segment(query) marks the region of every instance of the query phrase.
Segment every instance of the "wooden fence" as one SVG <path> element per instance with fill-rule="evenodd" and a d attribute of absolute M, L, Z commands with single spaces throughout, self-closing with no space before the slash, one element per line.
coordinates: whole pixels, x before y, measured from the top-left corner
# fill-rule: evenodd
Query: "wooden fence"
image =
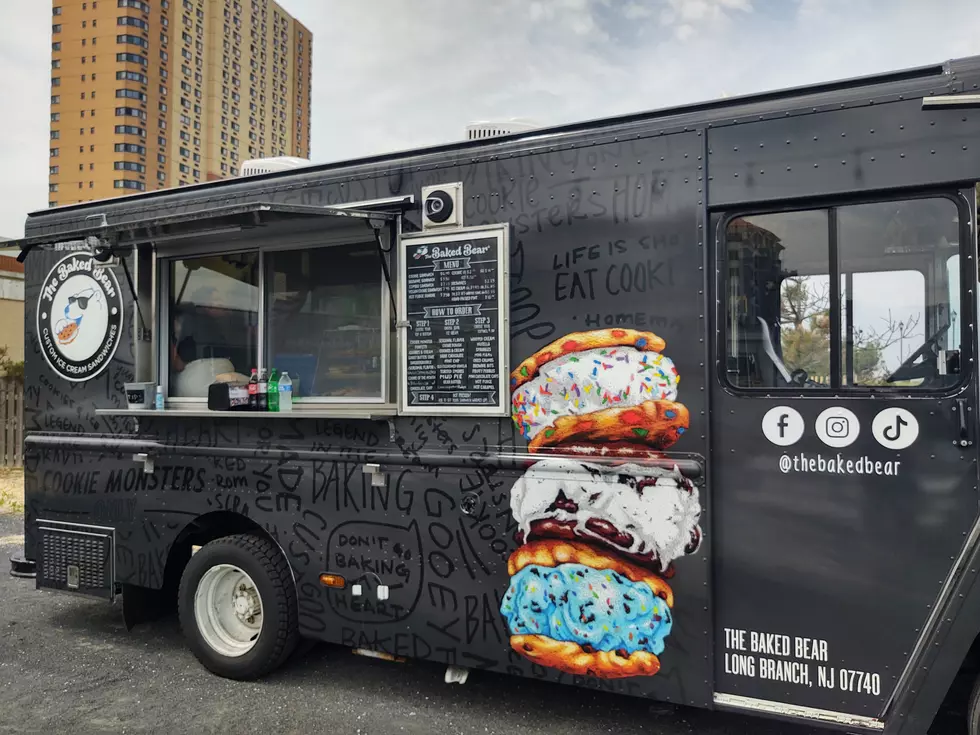
<path fill-rule="evenodd" d="M 7 378 L 0 378 L 0 466 L 11 467 L 23 467 L 23 381 Z"/>

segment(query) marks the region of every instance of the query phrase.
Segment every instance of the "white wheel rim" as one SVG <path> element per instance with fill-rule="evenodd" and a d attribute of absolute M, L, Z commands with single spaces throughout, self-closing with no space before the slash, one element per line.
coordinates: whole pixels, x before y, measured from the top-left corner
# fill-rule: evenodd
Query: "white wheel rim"
<path fill-rule="evenodd" d="M 230 657 L 237 657 L 248 653 L 254 646 L 261 632 L 264 617 L 261 597 L 252 579 L 239 567 L 228 564 L 219 564 L 209 569 L 198 583 L 194 600 L 196 624 L 206 643 L 219 654 Z"/>

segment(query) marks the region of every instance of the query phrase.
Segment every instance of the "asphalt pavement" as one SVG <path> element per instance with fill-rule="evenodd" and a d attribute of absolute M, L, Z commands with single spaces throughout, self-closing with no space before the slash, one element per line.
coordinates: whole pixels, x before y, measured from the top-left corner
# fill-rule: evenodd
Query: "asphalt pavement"
<path fill-rule="evenodd" d="M 466 685 L 444 684 L 444 667 L 423 662 L 394 663 L 352 655 L 346 648 L 320 644 L 298 653 L 283 668 L 259 683 L 225 681 L 204 670 L 185 647 L 174 616 L 126 632 L 119 606 L 65 594 L 35 591 L 34 581 L 9 577 L 6 558 L 19 549 L 23 518 L 0 513 L 0 733 L 242 733 L 249 732 L 359 734 L 521 733 L 685 735 L 825 735 L 828 731 L 729 714 L 656 704 L 644 700 L 483 672 L 472 672 Z M 946 724 L 936 733 L 956 735 L 955 724 Z"/>

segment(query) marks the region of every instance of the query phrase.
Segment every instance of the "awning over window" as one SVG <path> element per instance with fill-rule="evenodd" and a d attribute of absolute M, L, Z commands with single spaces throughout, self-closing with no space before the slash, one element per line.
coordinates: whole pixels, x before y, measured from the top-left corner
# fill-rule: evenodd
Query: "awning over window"
<path fill-rule="evenodd" d="M 78 229 L 29 237 L 4 243 L 4 247 L 21 249 L 16 259 L 22 262 L 33 248 L 75 242 L 93 249 L 120 245 L 129 246 L 203 235 L 225 228 L 245 228 L 262 226 L 299 218 L 321 218 L 327 229 L 348 225 L 353 221 L 362 221 L 365 225 L 377 229 L 397 217 L 393 211 L 254 202 L 242 204 L 229 205 L 114 224 L 93 219 L 93 225 Z"/>

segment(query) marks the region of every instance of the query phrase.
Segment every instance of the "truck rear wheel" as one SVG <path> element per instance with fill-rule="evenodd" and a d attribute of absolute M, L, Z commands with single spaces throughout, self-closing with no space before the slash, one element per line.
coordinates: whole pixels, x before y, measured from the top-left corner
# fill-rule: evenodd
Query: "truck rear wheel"
<path fill-rule="evenodd" d="M 178 610 L 181 627 L 191 649 L 200 662 L 212 672 L 224 677 L 243 680 L 258 678 L 276 669 L 290 656 L 298 641 L 297 603 L 294 582 L 288 565 L 278 547 L 266 538 L 252 534 L 240 534 L 217 539 L 205 545 L 190 558 L 182 574 L 178 595 Z"/>
<path fill-rule="evenodd" d="M 980 675 L 978 675 L 974 683 L 970 696 L 968 709 L 967 713 L 968 735 L 980 735 Z"/>

